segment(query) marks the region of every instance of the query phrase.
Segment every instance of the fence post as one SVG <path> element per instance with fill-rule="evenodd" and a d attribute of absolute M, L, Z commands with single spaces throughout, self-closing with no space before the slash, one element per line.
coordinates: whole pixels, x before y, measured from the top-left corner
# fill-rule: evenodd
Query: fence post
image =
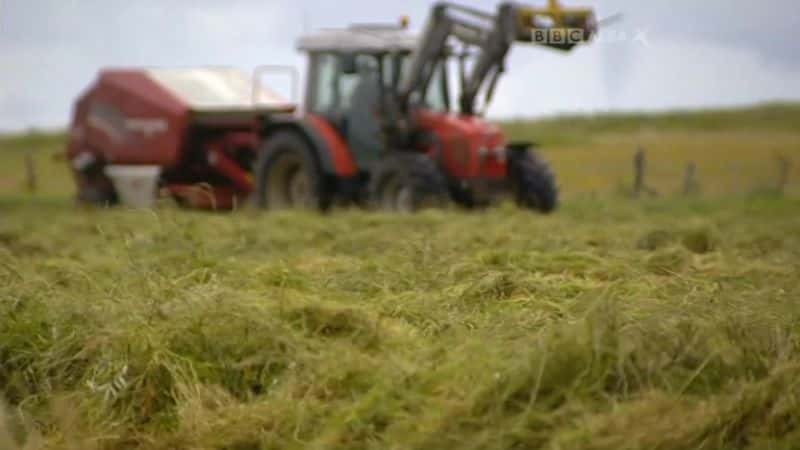
<path fill-rule="evenodd" d="M 789 175 L 791 167 L 791 161 L 786 157 L 782 155 L 778 155 L 777 160 L 779 168 L 777 190 L 778 194 L 782 195 L 784 194 L 789 181 Z"/>
<path fill-rule="evenodd" d="M 696 179 L 696 166 L 694 162 L 689 162 L 686 167 L 686 170 L 684 175 L 683 190 L 683 194 L 687 196 L 696 193 L 698 190 L 699 185 Z"/>
<path fill-rule="evenodd" d="M 639 197 L 645 186 L 644 181 L 644 177 L 646 166 L 646 157 L 644 149 L 639 145 L 635 154 L 633 163 L 634 167 L 634 179 L 633 194 L 635 197 Z"/>
<path fill-rule="evenodd" d="M 35 163 L 31 151 L 27 151 L 25 154 L 26 183 L 26 187 L 28 191 L 32 193 L 36 192 L 37 188 L 37 177 Z"/>

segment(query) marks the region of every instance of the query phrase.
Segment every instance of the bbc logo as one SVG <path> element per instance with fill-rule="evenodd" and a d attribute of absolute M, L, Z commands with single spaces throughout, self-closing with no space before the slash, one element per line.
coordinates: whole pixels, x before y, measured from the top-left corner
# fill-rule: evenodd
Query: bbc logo
<path fill-rule="evenodd" d="M 571 44 L 577 44 L 586 41 L 586 34 L 585 30 L 578 28 L 551 28 L 547 29 L 535 29 L 532 33 L 532 39 L 533 43 L 558 45 Z"/>

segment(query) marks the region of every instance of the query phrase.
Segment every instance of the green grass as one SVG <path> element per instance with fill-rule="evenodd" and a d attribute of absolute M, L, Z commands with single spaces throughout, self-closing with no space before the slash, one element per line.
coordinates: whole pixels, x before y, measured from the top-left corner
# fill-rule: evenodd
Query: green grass
<path fill-rule="evenodd" d="M 64 134 L 59 132 L 34 132 L 20 135 L 0 135 L 0 206 L 5 202 L 10 202 L 49 199 L 56 199 L 61 202 L 72 196 L 75 188 L 68 170 L 68 164 L 62 156 L 66 145 L 66 140 Z M 37 193 L 27 193 L 26 167 L 26 155 L 33 163 L 36 170 Z"/>
<path fill-rule="evenodd" d="M 0 449 L 434 449 L 687 449 L 792 449 L 800 442 L 800 220 L 800 202 L 792 190 L 784 197 L 745 190 L 682 198 L 669 195 L 636 201 L 608 194 L 589 199 L 574 189 L 556 215 L 541 217 L 505 204 L 484 212 L 430 211 L 410 217 L 343 210 L 327 216 L 304 213 L 258 213 L 249 209 L 226 215 L 184 211 L 163 205 L 155 211 L 97 210 L 73 207 L 65 162 L 51 159 L 61 139 L 55 135 L 35 153 L 42 172 L 40 192 L 26 194 L 19 179 L 0 192 Z M 607 145 L 651 137 L 655 156 L 682 158 L 665 137 L 697 138 L 711 149 L 716 143 L 740 140 L 735 130 L 657 129 L 648 133 L 592 131 L 594 145 L 547 150 L 567 179 L 582 182 L 575 157 L 597 149 L 594 162 L 617 156 Z M 776 141 L 792 150 L 795 132 L 762 129 L 734 151 L 747 157 L 746 146 L 763 149 Z M 30 146 L 17 138 L 0 138 L 3 177 L 17 176 L 11 168 Z M 724 173 L 705 181 L 724 185 Z"/>
<path fill-rule="evenodd" d="M 569 203 L 558 215 L 544 218 L 506 206 L 484 213 L 430 212 L 411 217 L 341 211 L 330 218 L 296 213 L 219 215 L 187 212 L 86 211 L 54 206 L 13 207 L 0 235 L 0 385 L 9 405 L 10 427 L 20 439 L 33 437 L 44 448 L 240 449 L 283 448 L 791 448 L 800 437 L 800 311 L 797 307 L 800 231 L 796 200 L 755 197 L 747 200 L 636 203 L 620 200 Z"/>
<path fill-rule="evenodd" d="M 779 159 L 783 158 L 792 161 L 786 189 L 796 195 L 800 190 L 800 104 L 770 104 L 746 109 L 673 112 L 649 114 L 635 113 L 560 117 L 532 122 L 526 121 L 512 121 L 501 124 L 510 139 L 539 142 L 543 153 L 553 166 L 565 197 L 606 195 L 629 189 L 633 179 L 632 157 L 638 147 L 646 151 L 648 166 L 646 184 L 663 197 L 675 196 L 681 192 L 687 164 L 694 163 L 701 193 L 705 196 L 743 195 L 755 191 L 773 191 L 779 183 L 780 175 Z"/>
<path fill-rule="evenodd" d="M 532 122 L 528 120 L 512 120 L 504 124 L 506 132 L 517 139 L 534 141 L 545 147 L 556 147 L 568 145 L 591 143 L 598 136 L 610 134 L 634 134 L 649 130 L 710 132 L 740 130 L 800 133 L 800 104 L 792 103 L 772 103 L 744 109 L 717 109 L 686 111 L 672 111 L 660 113 L 608 113 L 589 115 L 564 115 Z"/>

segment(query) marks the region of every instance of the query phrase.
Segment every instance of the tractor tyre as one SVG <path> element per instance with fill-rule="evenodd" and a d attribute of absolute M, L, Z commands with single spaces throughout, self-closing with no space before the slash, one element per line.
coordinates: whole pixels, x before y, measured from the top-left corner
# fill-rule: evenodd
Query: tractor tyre
<path fill-rule="evenodd" d="M 547 162 L 534 151 L 517 150 L 509 152 L 508 163 L 508 175 L 512 184 L 515 201 L 521 207 L 538 211 L 545 214 L 553 212 L 558 207 L 558 190 L 554 175 Z"/>
<path fill-rule="evenodd" d="M 368 196 L 371 207 L 375 210 L 409 213 L 415 212 L 425 208 L 446 206 L 449 201 L 448 187 L 444 176 L 431 158 L 426 154 L 398 152 L 385 157 L 377 163 L 370 176 L 368 187 Z"/>
<path fill-rule="evenodd" d="M 268 138 L 261 146 L 254 168 L 256 182 L 255 191 L 255 202 L 258 207 L 271 210 L 288 209 L 304 209 L 326 211 L 332 205 L 333 194 L 326 183 L 326 179 L 318 163 L 312 147 L 302 136 L 290 131 L 281 131 Z"/>

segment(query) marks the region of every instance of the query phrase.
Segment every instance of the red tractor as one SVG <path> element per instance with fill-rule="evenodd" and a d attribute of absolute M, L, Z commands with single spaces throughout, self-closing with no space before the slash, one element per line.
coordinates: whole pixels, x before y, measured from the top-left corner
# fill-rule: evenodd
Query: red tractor
<path fill-rule="evenodd" d="M 538 9 L 510 3 L 501 4 L 494 15 L 447 3 L 436 4 L 421 37 L 408 33 L 404 27 L 355 26 L 342 30 L 329 30 L 301 38 L 298 46 L 310 56 L 303 118 L 275 115 L 265 116 L 262 131 L 264 140 L 255 165 L 257 205 L 268 208 L 302 206 L 326 209 L 339 199 L 364 203 L 383 210 L 413 211 L 426 205 L 440 205 L 451 200 L 465 207 L 484 205 L 501 196 L 512 196 L 520 206 L 550 213 L 557 206 L 557 188 L 552 171 L 527 143 L 508 143 L 499 128 L 483 120 L 477 110 L 490 102 L 510 47 L 515 41 L 530 42 L 566 50 L 589 40 L 597 27 L 590 9 L 563 9 L 553 0 L 548 8 Z M 451 75 L 456 71 L 460 94 L 454 103 L 451 97 Z"/>
<path fill-rule="evenodd" d="M 514 42 L 528 42 L 566 51 L 589 40 L 597 28 L 591 9 L 563 8 L 551 0 L 545 9 L 501 3 L 494 14 L 448 3 L 436 4 L 421 35 L 413 35 L 403 26 L 355 26 L 340 30 L 327 30 L 300 38 L 299 48 L 310 56 L 303 115 L 274 100 L 268 107 L 214 109 L 188 80 L 188 75 L 149 73 L 139 79 L 129 73 L 109 73 L 79 101 L 68 151 L 79 185 L 79 196 L 91 201 L 114 202 L 113 188 L 99 169 L 105 164 L 155 164 L 163 166 L 161 186 L 186 205 L 227 208 L 250 196 L 259 207 L 273 209 L 298 207 L 325 210 L 338 203 L 355 203 L 385 210 L 406 211 L 453 202 L 468 208 L 486 205 L 501 197 L 512 197 L 519 205 L 546 213 L 557 207 L 557 187 L 550 168 L 533 150 L 531 143 L 508 143 L 499 129 L 481 118 L 504 71 L 506 55 Z M 201 197 L 191 194 L 193 185 L 204 184 L 210 193 Z M 122 102 L 126 89 L 136 94 L 132 101 Z M 113 148 L 125 144 L 123 151 Z"/>

